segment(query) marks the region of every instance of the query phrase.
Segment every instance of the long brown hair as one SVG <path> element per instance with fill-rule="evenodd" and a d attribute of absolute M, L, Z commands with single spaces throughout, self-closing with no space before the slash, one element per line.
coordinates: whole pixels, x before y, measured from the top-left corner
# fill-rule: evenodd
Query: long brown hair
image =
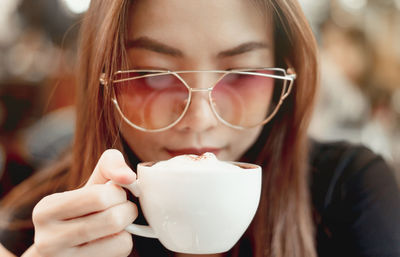
<path fill-rule="evenodd" d="M 245 235 L 250 239 L 255 257 L 272 256 L 276 257 L 293 256 L 316 256 L 309 190 L 307 159 L 308 152 L 307 139 L 307 130 L 312 110 L 318 79 L 316 44 L 311 30 L 296 0 L 252 0 L 267 15 L 272 15 L 275 29 L 276 63 L 279 67 L 290 66 L 295 70 L 297 77 L 293 90 L 273 120 L 265 126 L 258 140 L 243 156 L 242 160 L 259 164 L 263 166 L 263 188 L 259 209 L 253 222 Z M 121 66 L 121 61 L 126 59 L 125 44 L 128 10 L 132 0 L 93 0 L 82 24 L 80 42 L 80 59 L 77 71 L 78 85 L 77 122 L 73 154 L 69 172 L 62 179 L 65 190 L 75 188 L 83 184 L 88 178 L 101 154 L 108 148 L 117 148 L 127 155 L 111 103 L 111 93 L 108 87 L 99 86 L 99 75 L 104 72 L 108 77 Z M 240 244 L 232 251 L 238 253 Z"/>

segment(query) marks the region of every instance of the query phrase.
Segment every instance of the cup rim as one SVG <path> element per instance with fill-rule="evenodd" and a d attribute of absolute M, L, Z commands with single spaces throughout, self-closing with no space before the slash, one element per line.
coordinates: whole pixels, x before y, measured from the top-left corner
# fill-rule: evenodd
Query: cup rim
<path fill-rule="evenodd" d="M 262 170 L 261 166 L 256 164 L 244 162 L 234 161 L 222 161 L 225 162 L 230 163 L 240 167 L 241 168 L 247 170 L 255 170 L 260 169 Z M 142 162 L 138 163 L 138 166 L 149 168 L 161 161 L 149 161 L 147 162 Z"/>

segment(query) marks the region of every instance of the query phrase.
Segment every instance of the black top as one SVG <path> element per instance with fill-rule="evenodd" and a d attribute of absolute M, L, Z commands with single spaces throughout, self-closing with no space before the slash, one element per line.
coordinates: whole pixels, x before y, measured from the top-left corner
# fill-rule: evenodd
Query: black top
<path fill-rule="evenodd" d="M 311 172 L 310 177 L 310 187 L 312 198 L 316 231 L 317 252 L 319 257 L 327 257 L 331 256 L 340 257 L 346 256 L 359 257 L 400 257 L 400 190 L 395 178 L 393 170 L 385 163 L 381 157 L 374 154 L 364 147 L 351 145 L 345 142 L 326 143 L 312 142 L 310 157 Z M 32 244 L 33 229 L 13 231 L 0 231 L 0 242 L 7 248 L 19 256 Z M 157 240 L 138 237 L 134 237 L 135 243 L 135 250 L 149 256 L 169 255 Z M 243 242 L 240 251 L 245 256 L 250 256 L 249 244 Z M 29 217 L 32 209 L 28 208 L 19 215 Z"/>
<path fill-rule="evenodd" d="M 317 249 L 319 256 L 356 256 L 370 257 L 374 256 L 385 257 L 400 257 L 400 191 L 393 172 L 381 158 L 362 146 L 352 146 L 344 142 L 326 144 L 314 143 L 311 154 L 312 176 L 311 190 L 313 203 L 316 212 L 317 234 Z"/>

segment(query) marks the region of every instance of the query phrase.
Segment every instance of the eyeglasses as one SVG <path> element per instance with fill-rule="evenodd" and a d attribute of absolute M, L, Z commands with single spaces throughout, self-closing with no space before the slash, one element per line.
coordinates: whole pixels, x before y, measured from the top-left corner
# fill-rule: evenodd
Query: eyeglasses
<path fill-rule="evenodd" d="M 208 93 L 208 98 L 211 109 L 219 121 L 232 128 L 239 129 L 247 129 L 266 124 L 272 119 L 285 99 L 290 93 L 296 76 L 290 69 L 286 70 L 279 68 L 261 68 L 257 69 L 219 70 L 196 71 L 132 70 L 117 71 L 113 74 L 111 82 L 107 80 L 105 74 L 100 75 L 100 83 L 105 86 L 112 86 L 112 101 L 123 119 L 131 126 L 139 130 L 149 132 L 158 132 L 166 130 L 177 124 L 185 115 L 193 99 L 193 94 L 203 92 Z M 206 74 L 215 79 L 211 87 L 189 87 L 188 81 L 193 82 L 198 80 L 200 74 Z"/>

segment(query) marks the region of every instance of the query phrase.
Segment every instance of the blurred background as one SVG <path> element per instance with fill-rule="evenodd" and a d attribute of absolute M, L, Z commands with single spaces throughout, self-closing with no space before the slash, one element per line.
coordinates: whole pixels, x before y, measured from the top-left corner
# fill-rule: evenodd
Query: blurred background
<path fill-rule="evenodd" d="M 76 41 L 81 16 L 88 7 L 90 0 L 0 0 L 0 198 L 6 194 L 10 189 L 37 170 L 55 159 L 69 148 L 72 141 L 74 126 L 74 66 L 76 55 Z M 321 84 L 317 106 L 310 129 L 310 135 L 318 139 L 327 140 L 347 140 L 365 145 L 384 157 L 397 170 L 400 166 L 400 0 L 300 0 L 307 17 L 311 24 L 320 46 Z"/>

